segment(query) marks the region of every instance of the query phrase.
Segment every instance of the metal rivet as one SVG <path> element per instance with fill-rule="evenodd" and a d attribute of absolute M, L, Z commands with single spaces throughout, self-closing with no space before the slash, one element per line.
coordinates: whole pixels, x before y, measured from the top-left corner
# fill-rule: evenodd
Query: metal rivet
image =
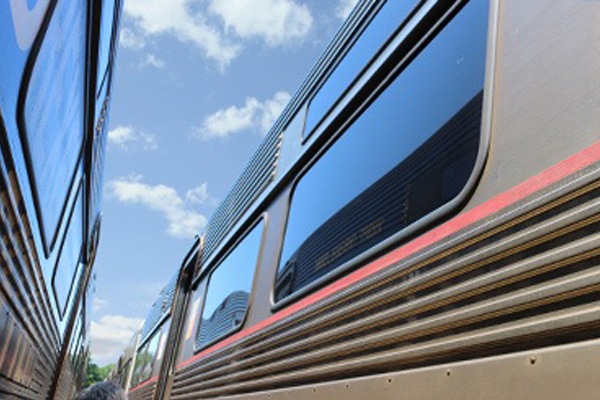
<path fill-rule="evenodd" d="M 535 356 L 531 356 L 529 360 L 531 365 L 535 364 L 537 361 L 537 357 Z"/>

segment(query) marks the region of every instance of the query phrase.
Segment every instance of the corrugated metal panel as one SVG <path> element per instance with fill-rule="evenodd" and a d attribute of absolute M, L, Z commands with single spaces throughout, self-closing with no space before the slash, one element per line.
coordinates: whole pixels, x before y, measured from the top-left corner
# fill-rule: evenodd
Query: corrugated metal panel
<path fill-rule="evenodd" d="M 53 368 L 56 364 L 59 347 L 59 338 L 41 273 L 41 267 L 35 251 L 35 246 L 18 185 L 14 173 L 6 172 L 4 160 L 0 160 L 0 263 L 4 266 L 0 270 L 0 297 L 9 300 L 1 309 L 12 323 L 12 328 L 4 329 L 0 334 L 14 336 L 19 345 L 20 354 L 15 354 L 17 358 L 9 367 L 4 359 L 0 377 L 9 378 L 11 382 L 19 385 L 10 393 L 20 393 L 23 397 L 45 398 L 52 382 Z M 32 379 L 23 375 L 32 373 L 33 367 L 26 357 L 34 357 L 36 376 Z M 8 390 L 12 385 L 7 382 L 3 387 Z"/>
<path fill-rule="evenodd" d="M 145 320 L 141 333 L 142 343 L 152 331 L 156 325 L 165 315 L 169 313 L 172 305 L 174 293 L 176 289 L 177 280 L 179 271 L 178 270 L 160 293 L 157 299 L 153 305 Z"/>
<path fill-rule="evenodd" d="M 203 261 L 209 260 L 222 241 L 246 211 L 274 178 L 276 173 L 279 148 L 281 141 L 281 135 L 277 130 L 272 130 L 262 143 L 244 170 L 227 196 L 215 211 L 208 224 L 206 229 L 204 245 L 202 256 Z"/>
<path fill-rule="evenodd" d="M 150 400 L 153 398 L 156 386 L 155 381 L 149 384 L 134 391 L 130 391 L 128 394 L 128 400 Z"/>
<path fill-rule="evenodd" d="M 209 398 L 342 379 L 503 354 L 600 337 L 600 169 L 600 165 L 595 165 L 580 173 L 468 227 L 361 282 L 229 347 L 216 351 L 200 361 L 177 372 L 172 394 L 174 400 Z"/>

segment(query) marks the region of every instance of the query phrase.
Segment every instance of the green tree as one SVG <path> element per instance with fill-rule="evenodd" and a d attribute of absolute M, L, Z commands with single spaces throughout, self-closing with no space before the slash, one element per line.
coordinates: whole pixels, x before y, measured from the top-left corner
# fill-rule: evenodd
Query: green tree
<path fill-rule="evenodd" d="M 88 360 L 87 369 L 87 374 L 85 382 L 83 387 L 88 387 L 94 383 L 104 381 L 109 374 L 115 366 L 114 364 L 110 364 L 103 367 L 100 367 L 94 363 Z"/>

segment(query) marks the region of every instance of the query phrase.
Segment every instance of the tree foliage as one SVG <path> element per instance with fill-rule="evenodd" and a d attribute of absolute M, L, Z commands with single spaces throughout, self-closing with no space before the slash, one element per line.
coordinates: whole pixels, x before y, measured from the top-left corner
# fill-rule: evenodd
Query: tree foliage
<path fill-rule="evenodd" d="M 88 360 L 86 381 L 85 379 L 84 387 L 88 387 L 94 383 L 104 381 L 111 371 L 111 370 L 115 368 L 115 364 L 110 364 L 103 367 L 100 367 L 94 363 Z"/>

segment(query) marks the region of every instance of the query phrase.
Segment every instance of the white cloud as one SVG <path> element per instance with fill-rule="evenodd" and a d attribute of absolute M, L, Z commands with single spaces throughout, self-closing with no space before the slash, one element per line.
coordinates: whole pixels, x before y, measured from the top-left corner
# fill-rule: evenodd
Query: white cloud
<path fill-rule="evenodd" d="M 348 17 L 355 6 L 358 2 L 358 0 L 340 0 L 336 8 L 336 14 L 339 18 L 344 20 Z"/>
<path fill-rule="evenodd" d="M 154 135 L 149 134 L 135 130 L 133 127 L 127 126 L 118 126 L 108 132 L 108 140 L 109 144 L 113 145 L 124 151 L 135 150 L 152 151 L 157 150 L 158 146 Z"/>
<path fill-rule="evenodd" d="M 294 0 L 211 0 L 209 7 L 210 11 L 223 19 L 226 29 L 234 31 L 241 38 L 257 37 L 263 39 L 269 46 L 275 46 L 290 43 L 304 38 L 311 28 L 313 19 L 309 9 L 306 5 L 297 4 Z"/>
<path fill-rule="evenodd" d="M 196 2 L 192 0 L 129 0 L 125 2 L 124 9 L 125 14 L 134 20 L 137 27 L 147 35 L 159 35 L 168 34 L 173 35 L 180 41 L 192 44 L 202 51 L 206 57 L 215 61 L 223 68 L 238 55 L 240 47 L 226 38 L 216 29 L 209 24 L 203 14 L 192 12 L 190 6 Z"/>
<path fill-rule="evenodd" d="M 210 198 L 208 191 L 207 183 L 203 183 L 196 187 L 196 188 L 186 191 L 186 200 L 193 204 L 201 204 L 206 202 Z"/>
<path fill-rule="evenodd" d="M 150 66 L 159 69 L 163 68 L 165 65 L 165 61 L 159 58 L 153 54 L 147 54 L 145 59 L 143 63 L 144 66 Z"/>
<path fill-rule="evenodd" d="M 172 236 L 182 238 L 193 238 L 206 224 L 207 220 L 205 216 L 189 208 L 185 201 L 180 197 L 175 189 L 162 184 L 156 185 L 150 185 L 143 183 L 141 176 L 126 177 L 111 181 L 106 185 L 110 195 L 116 196 L 117 200 L 123 203 L 134 204 L 141 204 L 146 206 L 152 210 L 162 213 L 167 220 L 168 224 L 167 233 Z"/>
<path fill-rule="evenodd" d="M 138 50 L 144 48 L 146 45 L 144 38 L 132 30 L 127 28 L 123 28 L 120 32 L 119 39 L 120 46 L 131 49 L 136 49 Z"/>
<path fill-rule="evenodd" d="M 273 97 L 262 102 L 253 97 L 247 98 L 245 105 L 241 107 L 233 106 L 219 110 L 205 118 L 202 125 L 197 132 L 197 136 L 205 140 L 216 138 L 225 138 L 234 133 L 251 129 L 259 131 L 263 134 L 266 134 L 291 98 L 290 94 L 284 91 L 279 91 Z"/>
<path fill-rule="evenodd" d="M 272 98 L 267 100 L 263 103 L 262 112 L 260 116 L 260 126 L 264 134 L 268 133 L 269 130 L 275 122 L 282 112 L 290 100 L 291 96 L 288 92 L 280 91 L 275 94 Z"/>
<path fill-rule="evenodd" d="M 92 307 L 92 311 L 95 313 L 99 311 L 109 304 L 109 302 L 105 300 L 101 299 L 97 297 L 94 297 L 93 300 Z"/>
<path fill-rule="evenodd" d="M 131 318 L 118 315 L 104 315 L 98 322 L 92 321 L 90 329 L 91 351 L 93 361 L 101 365 L 116 361 L 122 351 L 127 345 L 137 330 L 141 328 L 143 321 L 141 318 Z"/>

